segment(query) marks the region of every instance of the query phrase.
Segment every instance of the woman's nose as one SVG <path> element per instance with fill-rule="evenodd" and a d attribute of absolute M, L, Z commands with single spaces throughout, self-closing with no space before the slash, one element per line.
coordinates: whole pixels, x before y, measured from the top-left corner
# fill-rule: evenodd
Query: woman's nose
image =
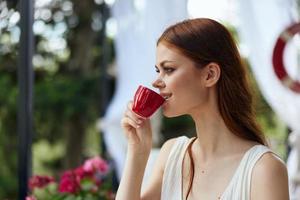
<path fill-rule="evenodd" d="M 152 84 L 152 86 L 156 88 L 160 88 L 165 87 L 165 85 L 164 81 L 160 79 L 156 79 Z"/>

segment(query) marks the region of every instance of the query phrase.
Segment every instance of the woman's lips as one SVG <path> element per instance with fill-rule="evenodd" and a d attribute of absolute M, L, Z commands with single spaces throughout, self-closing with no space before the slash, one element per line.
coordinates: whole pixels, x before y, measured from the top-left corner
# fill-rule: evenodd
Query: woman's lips
<path fill-rule="evenodd" d="M 161 96 L 167 101 L 172 95 L 172 93 L 160 93 Z"/>

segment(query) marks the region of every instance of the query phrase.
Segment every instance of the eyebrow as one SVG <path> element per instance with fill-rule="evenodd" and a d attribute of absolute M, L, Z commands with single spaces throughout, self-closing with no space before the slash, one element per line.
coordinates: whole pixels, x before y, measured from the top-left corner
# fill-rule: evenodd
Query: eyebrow
<path fill-rule="evenodd" d="M 175 63 L 175 61 L 165 60 L 161 62 L 160 61 L 159 66 L 164 66 L 166 63 Z M 159 67 L 156 65 L 154 66 L 157 68 Z"/>

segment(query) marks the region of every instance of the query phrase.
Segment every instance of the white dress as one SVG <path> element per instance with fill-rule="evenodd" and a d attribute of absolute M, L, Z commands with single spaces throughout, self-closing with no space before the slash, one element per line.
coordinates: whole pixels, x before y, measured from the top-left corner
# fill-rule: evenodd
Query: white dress
<path fill-rule="evenodd" d="M 263 145 L 255 145 L 248 150 L 244 155 L 239 165 L 230 182 L 221 197 L 221 200 L 250 200 L 250 195 L 251 175 L 253 168 L 256 163 L 264 153 L 268 152 L 272 152 L 270 149 Z M 182 136 L 177 138 L 170 152 L 164 171 L 162 187 L 161 200 L 182 200 L 182 166 L 184 155 L 188 146 L 188 145 L 191 140 L 185 136 Z"/>

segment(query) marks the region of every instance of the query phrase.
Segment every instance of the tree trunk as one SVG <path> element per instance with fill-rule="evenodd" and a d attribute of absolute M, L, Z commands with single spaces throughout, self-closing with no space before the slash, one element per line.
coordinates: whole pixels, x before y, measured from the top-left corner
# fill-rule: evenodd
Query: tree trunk
<path fill-rule="evenodd" d="M 85 136 L 85 125 L 84 121 L 81 116 L 76 116 L 69 122 L 67 134 L 66 155 L 64 161 L 64 167 L 67 169 L 74 168 L 82 164 L 82 155 L 83 147 Z"/>
<path fill-rule="evenodd" d="M 93 73 L 93 60 L 94 56 L 92 52 L 96 37 L 97 37 L 97 33 L 93 31 L 91 27 L 92 15 L 95 9 L 95 3 L 92 1 L 88 1 L 74 0 L 73 3 L 75 12 L 79 19 L 79 23 L 70 34 L 68 38 L 68 44 L 71 51 L 70 59 L 67 66 L 67 70 L 77 73 L 77 77 L 87 76 Z M 67 146 L 66 147 L 66 156 L 64 160 L 65 167 L 69 168 L 73 168 L 81 164 L 83 147 L 84 143 L 86 127 L 85 116 L 79 114 L 74 117 L 69 123 L 68 128 L 66 139 Z"/>

